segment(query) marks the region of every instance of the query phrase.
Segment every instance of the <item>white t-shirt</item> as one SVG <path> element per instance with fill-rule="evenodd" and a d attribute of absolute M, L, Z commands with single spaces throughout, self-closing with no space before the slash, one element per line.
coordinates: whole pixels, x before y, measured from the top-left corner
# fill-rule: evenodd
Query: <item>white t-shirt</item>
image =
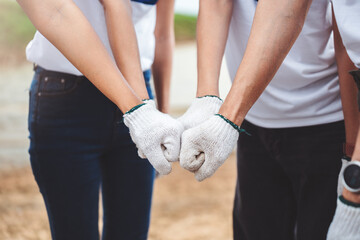
<path fill-rule="evenodd" d="M 305 24 L 299 37 L 296 41 L 291 50 L 271 82 L 246 116 L 246 120 L 258 126 L 269 128 L 281 128 L 307 126 L 328 123 L 338 121 L 343 119 L 342 107 L 340 98 L 338 78 L 332 38 L 332 31 L 331 12 L 330 5 L 328 0 L 313 0 Z M 236 72 L 244 54 L 250 32 L 257 3 L 255 0 L 235 0 L 228 41 L 226 51 L 226 58 L 229 71 L 232 79 L 234 79 Z"/>
<path fill-rule="evenodd" d="M 336 20 L 343 43 L 350 58 L 357 67 L 360 68 L 360 0 L 332 0 L 334 12 Z"/>
<path fill-rule="evenodd" d="M 142 71 L 150 69 L 154 59 L 155 43 L 154 31 L 156 22 L 156 6 L 132 1 L 132 18 L 137 36 L 141 62 Z M 60 51 L 51 44 L 41 33 L 37 31 L 33 39 L 27 46 L 26 51 L 27 59 L 48 70 L 63 72 L 78 75 L 82 75 L 63 55 Z M 88 20 L 106 48 L 110 55 L 114 58 L 111 49 L 108 37 L 106 24 L 103 7 L 98 0 L 94 1 L 84 0 L 73 0 L 81 10 Z"/>

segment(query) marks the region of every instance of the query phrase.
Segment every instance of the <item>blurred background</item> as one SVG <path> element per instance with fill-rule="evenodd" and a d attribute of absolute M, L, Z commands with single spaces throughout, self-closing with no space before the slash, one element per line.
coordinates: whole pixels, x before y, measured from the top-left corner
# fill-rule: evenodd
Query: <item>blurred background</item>
<path fill-rule="evenodd" d="M 29 144 L 27 126 L 28 91 L 32 77 L 32 64 L 25 60 L 25 48 L 28 42 L 32 39 L 35 29 L 15 0 L 0 0 L 0 240 L 43 240 L 51 239 L 44 205 L 40 194 L 31 172 L 27 150 Z M 180 168 L 178 164 L 174 164 L 173 172 L 169 175 L 156 180 L 154 193 L 152 217 L 149 236 L 149 240 L 225 240 L 232 239 L 232 207 L 236 176 L 235 169 L 235 158 L 234 153 L 213 177 L 201 183 L 197 183 L 193 175 Z M 198 1 L 190 0 L 176 0 L 175 19 L 176 47 L 174 57 L 173 75 L 171 90 L 171 115 L 178 116 L 184 112 L 193 100 L 196 90 L 196 16 L 198 9 Z M 226 94 L 230 88 L 230 80 L 225 66 L 223 66 L 220 79 L 221 97 L 225 98 Z"/>

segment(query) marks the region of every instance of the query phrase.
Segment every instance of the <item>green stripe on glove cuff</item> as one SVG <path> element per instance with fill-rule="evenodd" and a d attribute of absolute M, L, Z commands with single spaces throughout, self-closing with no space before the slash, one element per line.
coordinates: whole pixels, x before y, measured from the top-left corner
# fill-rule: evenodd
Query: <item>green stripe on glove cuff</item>
<path fill-rule="evenodd" d="M 215 116 L 218 116 L 224 120 L 228 123 L 236 130 L 240 133 L 245 133 L 250 136 L 252 135 L 250 134 L 246 131 L 247 130 L 241 128 L 241 127 L 237 125 L 230 120 L 228 119 L 224 116 L 220 114 L 215 114 Z"/>

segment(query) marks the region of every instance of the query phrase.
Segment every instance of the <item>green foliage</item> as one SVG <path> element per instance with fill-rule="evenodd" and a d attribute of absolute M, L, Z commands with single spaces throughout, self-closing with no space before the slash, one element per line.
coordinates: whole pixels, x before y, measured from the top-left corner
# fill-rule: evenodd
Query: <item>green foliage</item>
<path fill-rule="evenodd" d="M 175 37 L 177 42 L 195 40 L 196 38 L 196 24 L 197 20 L 196 16 L 191 16 L 185 15 L 175 14 Z"/>
<path fill-rule="evenodd" d="M 27 17 L 23 12 L 19 5 L 14 1 L 6 1 L 2 0 L 0 3 L 0 44 L 4 46 L 12 48 L 14 47 L 23 49 L 26 45 L 32 38 L 35 32 L 35 28 Z"/>

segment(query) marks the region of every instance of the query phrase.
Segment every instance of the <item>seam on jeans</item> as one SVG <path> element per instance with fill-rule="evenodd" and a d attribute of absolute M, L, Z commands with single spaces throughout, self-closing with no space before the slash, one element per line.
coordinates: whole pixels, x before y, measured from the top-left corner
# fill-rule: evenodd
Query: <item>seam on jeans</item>
<path fill-rule="evenodd" d="M 39 118 L 38 116 L 39 108 L 39 102 L 40 100 L 38 95 L 40 88 L 40 81 L 42 76 L 42 72 L 40 72 L 37 78 L 38 84 L 35 95 L 34 119 L 33 126 L 33 156 L 35 159 L 37 166 L 37 172 L 39 181 L 37 181 L 37 184 L 39 188 L 44 199 L 44 204 L 46 205 L 45 202 L 45 198 L 49 204 L 47 191 L 44 186 L 40 187 L 39 180 L 42 185 L 43 185 L 44 180 L 42 176 L 42 172 L 40 164 L 38 159 L 38 147 L 37 149 L 38 141 L 37 130 Z M 51 222 L 53 223 L 50 223 L 50 216 L 52 216 L 51 209 L 47 205 L 46 208 L 49 220 L 49 224 L 53 231 L 55 232 L 55 218 L 51 217 Z M 55 233 L 51 233 L 51 235 L 55 235 Z"/>
<path fill-rule="evenodd" d="M 39 119 L 37 118 L 39 118 L 38 114 L 39 102 L 40 99 L 39 98 L 40 89 L 41 81 L 40 83 L 42 76 L 42 72 L 40 72 L 37 78 L 37 82 L 38 82 L 37 88 L 35 92 L 35 99 L 34 116 L 34 125 L 37 125 Z"/>

